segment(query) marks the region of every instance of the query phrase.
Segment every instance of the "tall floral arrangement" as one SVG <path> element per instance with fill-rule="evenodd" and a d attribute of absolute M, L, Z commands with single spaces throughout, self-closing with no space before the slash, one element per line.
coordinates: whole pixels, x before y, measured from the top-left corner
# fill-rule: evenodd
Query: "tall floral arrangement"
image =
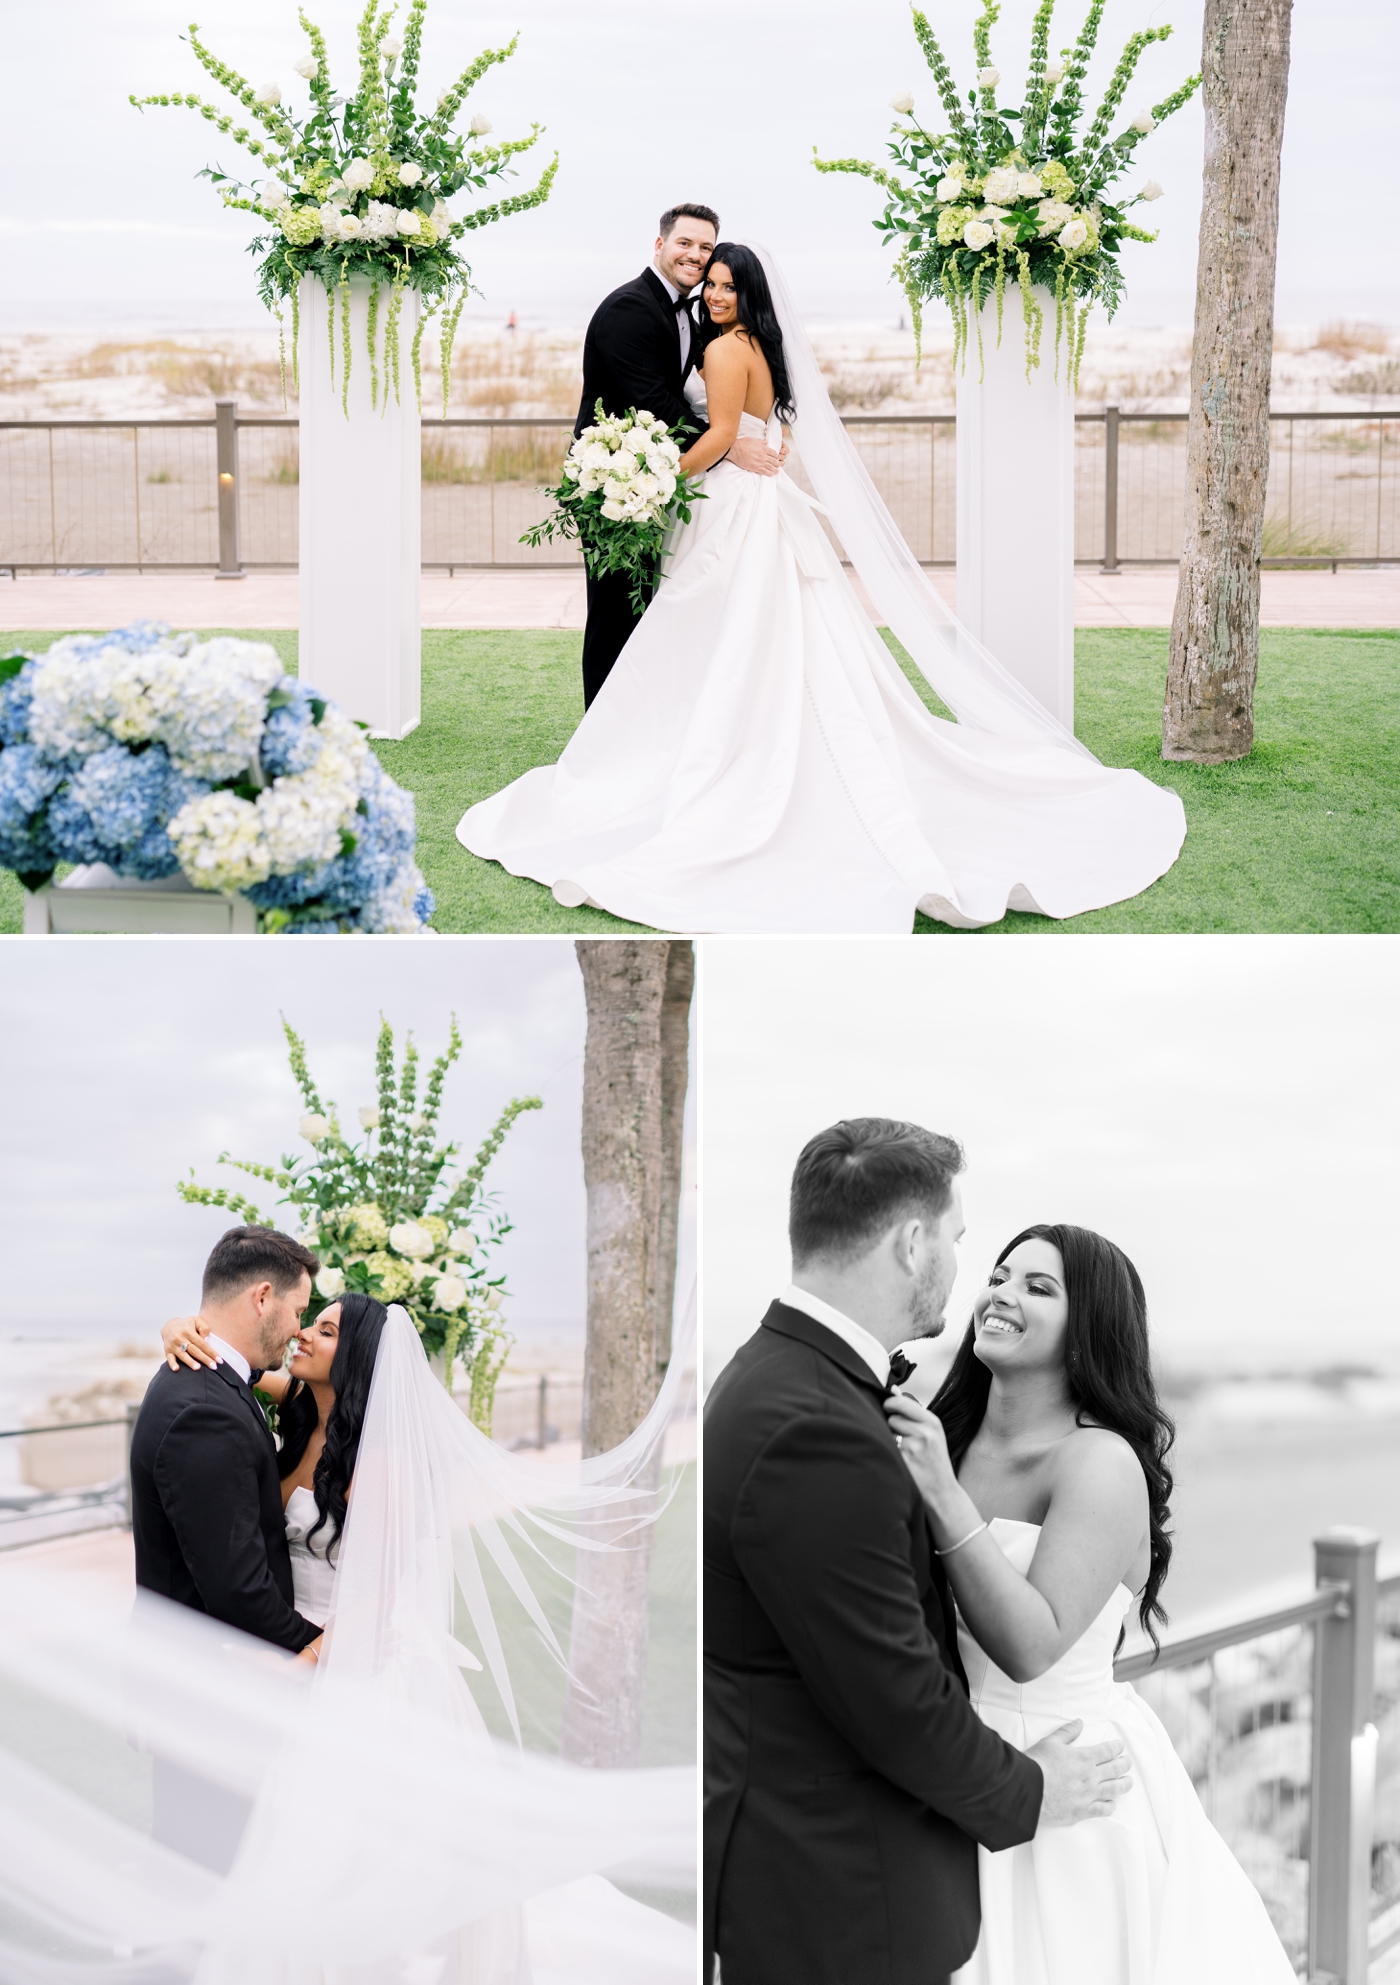
<path fill-rule="evenodd" d="M 255 905 L 264 932 L 417 932 L 432 911 L 433 899 L 415 861 L 414 801 L 385 774 L 357 723 L 290 674 L 270 644 L 223 637 L 205 641 L 144 621 L 104 635 L 64 637 L 40 655 L 12 654 L 0 660 L 0 860 L 31 890 L 46 885 L 59 862 L 104 863 L 123 878 L 150 880 L 182 873 L 195 887 L 245 896 Z"/>
<path fill-rule="evenodd" d="M 452 129 L 466 98 L 485 72 L 513 55 L 519 36 L 502 49 L 486 49 L 426 111 L 415 103 L 426 0 L 410 0 L 402 36 L 390 33 L 395 8 L 370 0 L 358 22 L 359 83 L 352 96 L 334 94 L 324 36 L 301 9 L 298 16 L 310 48 L 294 66 L 310 92 L 304 116 L 284 104 L 279 82 L 256 87 L 205 47 L 192 23 L 188 43 L 204 69 L 241 107 L 247 122 L 186 91 L 129 98 L 133 105 L 181 106 L 194 110 L 240 146 L 267 176 L 247 183 L 212 166 L 203 169 L 228 207 L 252 212 L 272 229 L 249 244 L 260 257 L 259 294 L 282 322 L 281 305 L 291 303 L 294 368 L 299 334 L 298 289 L 303 278 L 315 278 L 339 303 L 343 405 L 351 371 L 349 283 L 363 277 L 371 284 L 367 336 L 373 403 L 378 404 L 382 360 L 385 398 L 400 391 L 399 325 L 404 289 L 417 290 L 422 306 L 410 359 L 421 402 L 421 340 L 428 320 L 439 320 L 445 410 L 453 340 L 470 285 L 470 268 L 458 245 L 472 230 L 545 202 L 558 165 L 557 153 L 534 188 L 455 215 L 447 204 L 466 187 L 481 190 L 513 170 L 511 160 L 536 144 L 542 126 L 521 139 L 484 143 L 492 123 L 477 113 L 463 134 Z M 328 312 L 332 375 L 336 364 L 336 311 Z"/>
<path fill-rule="evenodd" d="M 454 1016 L 447 1048 L 432 1064 L 419 1100 L 419 1055 L 410 1035 L 397 1067 L 392 1029 L 382 1021 L 376 1047 L 377 1102 L 359 1109 L 360 1140 L 346 1140 L 334 1102 L 324 1101 L 309 1071 L 303 1041 L 283 1019 L 290 1067 L 305 1106 L 298 1130 L 313 1154 L 271 1166 L 221 1155 L 218 1162 L 276 1186 L 301 1221 L 300 1238 L 323 1263 L 315 1280 L 308 1320 L 349 1290 L 405 1306 L 429 1354 L 441 1355 L 449 1391 L 459 1361 L 467 1368 L 470 1417 L 489 1434 L 496 1383 L 512 1342 L 499 1314 L 506 1292 L 504 1275 L 492 1273 L 492 1256 L 512 1227 L 483 1185 L 484 1175 L 518 1115 L 543 1107 L 539 1097 L 514 1099 L 501 1114 L 468 1167 L 458 1168 L 456 1143 L 436 1141 L 444 1081 L 463 1047 Z M 237 1189 L 201 1187 L 192 1174 L 176 1188 L 186 1203 L 226 1208 L 250 1224 L 274 1224 Z"/>
<path fill-rule="evenodd" d="M 904 177 L 861 159 L 814 160 L 819 171 L 859 174 L 878 183 L 888 194 L 885 212 L 875 224 L 886 243 L 901 242 L 896 268 L 920 340 L 923 304 L 935 297 L 950 306 L 955 328 L 955 365 L 966 363 L 969 307 L 981 352 L 981 313 L 987 298 L 995 296 L 999 342 L 1008 280 L 1021 294 L 1027 375 L 1039 364 L 1044 312 L 1034 293 L 1041 286 L 1054 296 L 1056 366 L 1064 346 L 1070 390 L 1077 382 L 1089 312 L 1100 301 L 1112 316 L 1123 288 L 1118 258 L 1124 241 L 1157 239 L 1129 218 L 1131 209 L 1159 198 L 1162 188 L 1150 180 L 1128 198 L 1111 198 L 1107 189 L 1128 170 L 1139 143 L 1192 96 L 1201 81 L 1196 74 L 1155 104 L 1138 108 L 1115 135 L 1109 134 L 1144 49 L 1171 36 L 1170 25 L 1131 34 L 1091 122 L 1082 130 L 1084 79 L 1096 44 L 1106 0 L 1093 0 L 1078 39 L 1052 60 L 1048 48 L 1054 0 L 1043 0 L 1034 17 L 1025 94 L 1019 107 L 998 106 L 1002 72 L 993 64 L 990 33 L 1001 9 L 990 0 L 973 26 L 977 84 L 962 98 L 928 19 L 913 8 L 914 27 L 949 128 L 934 134 L 918 120 L 913 95 L 897 95 L 890 154 Z"/>

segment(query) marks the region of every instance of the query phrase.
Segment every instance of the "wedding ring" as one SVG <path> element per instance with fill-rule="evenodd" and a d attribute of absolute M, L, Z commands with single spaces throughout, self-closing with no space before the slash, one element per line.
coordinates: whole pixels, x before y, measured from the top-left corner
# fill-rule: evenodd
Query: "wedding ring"
<path fill-rule="evenodd" d="M 177 1347 L 177 1351 L 183 1353 L 189 1351 L 188 1341 L 182 1340 Z"/>

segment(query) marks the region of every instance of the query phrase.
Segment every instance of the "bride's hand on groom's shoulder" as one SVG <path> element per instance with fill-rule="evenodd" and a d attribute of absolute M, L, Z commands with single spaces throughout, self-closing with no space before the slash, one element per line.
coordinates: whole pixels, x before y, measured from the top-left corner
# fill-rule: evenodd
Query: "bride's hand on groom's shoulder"
<path fill-rule="evenodd" d="M 162 1329 L 162 1348 L 166 1363 L 175 1372 L 182 1363 L 191 1370 L 197 1370 L 202 1366 L 213 1368 L 218 1362 L 217 1356 L 204 1341 L 209 1335 L 208 1327 L 198 1315 L 171 1319 Z"/>
<path fill-rule="evenodd" d="M 942 1420 L 908 1394 L 896 1391 L 885 1400 L 884 1408 L 904 1461 L 925 1499 L 935 1500 L 956 1487 L 956 1477 L 950 1460 Z"/>

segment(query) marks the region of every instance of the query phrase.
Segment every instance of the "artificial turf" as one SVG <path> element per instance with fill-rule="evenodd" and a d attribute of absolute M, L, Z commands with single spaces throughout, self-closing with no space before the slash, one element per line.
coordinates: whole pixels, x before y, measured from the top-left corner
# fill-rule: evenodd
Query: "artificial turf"
<path fill-rule="evenodd" d="M 1076 635 L 1077 733 L 1103 762 L 1133 768 L 1182 795 L 1190 830 L 1181 857 L 1169 874 L 1138 898 L 1064 922 L 1009 912 L 996 932 L 1395 932 L 1400 920 L 1400 631 L 1266 630 L 1261 637 L 1255 748 L 1250 758 L 1217 768 L 1165 763 L 1160 756 L 1161 701 L 1167 661 L 1167 630 L 1095 629 Z M 599 911 L 561 908 L 547 890 L 469 855 L 454 838 L 461 812 L 530 767 L 555 760 L 582 716 L 578 633 L 426 631 L 423 636 L 424 722 L 406 741 L 375 745 L 388 772 L 416 794 L 420 863 L 437 898 L 434 927 L 449 932 L 621 932 L 637 928 Z M 22 894 L 14 877 L 0 872 L 0 931 L 20 929 Z M 294 665 L 296 634 L 276 633 L 265 637 Z M 3 636 L 17 647 L 42 648 L 58 635 Z M 947 928 L 918 918 L 916 930 L 947 936 Z"/>

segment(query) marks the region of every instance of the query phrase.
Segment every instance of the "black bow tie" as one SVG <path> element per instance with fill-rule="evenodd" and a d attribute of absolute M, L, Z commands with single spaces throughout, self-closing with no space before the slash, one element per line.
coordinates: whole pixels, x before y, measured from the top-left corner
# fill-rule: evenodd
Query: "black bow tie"
<path fill-rule="evenodd" d="M 683 297 L 678 296 L 673 306 L 676 313 L 688 313 L 693 299 L 687 296 Z"/>
<path fill-rule="evenodd" d="M 916 1365 L 897 1349 L 891 1356 L 890 1364 L 889 1381 L 886 1388 L 885 1396 L 889 1397 L 895 1390 L 904 1385 L 916 1370 Z"/>

